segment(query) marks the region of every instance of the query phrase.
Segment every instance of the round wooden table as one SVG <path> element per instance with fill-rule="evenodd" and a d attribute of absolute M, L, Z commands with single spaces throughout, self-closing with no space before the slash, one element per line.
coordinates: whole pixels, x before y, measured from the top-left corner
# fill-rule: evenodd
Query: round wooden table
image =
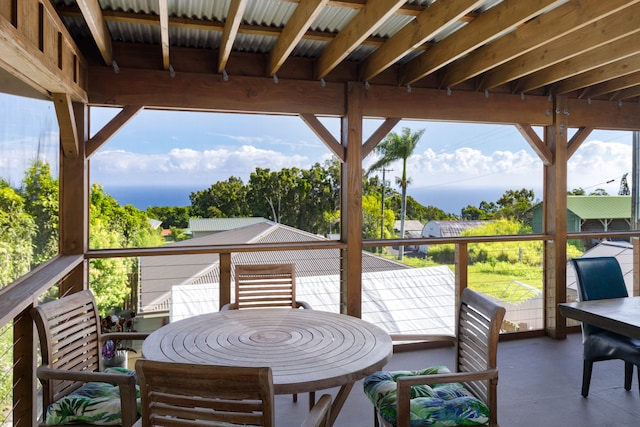
<path fill-rule="evenodd" d="M 154 360 L 185 363 L 204 363 L 233 366 L 272 367 L 275 394 L 289 394 L 311 392 L 341 386 L 332 406 L 332 424 L 335 419 L 355 382 L 382 368 L 392 356 L 392 341 L 388 334 L 376 326 L 355 317 L 322 311 L 298 309 L 256 309 L 252 310 L 231 310 L 201 315 L 171 323 L 152 333 L 144 342 L 142 348 L 143 357 Z"/>

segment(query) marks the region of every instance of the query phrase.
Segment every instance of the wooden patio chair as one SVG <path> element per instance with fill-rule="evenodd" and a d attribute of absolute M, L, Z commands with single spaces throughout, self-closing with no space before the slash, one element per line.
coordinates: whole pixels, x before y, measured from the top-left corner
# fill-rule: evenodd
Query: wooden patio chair
<path fill-rule="evenodd" d="M 158 425 L 170 425 L 174 427 L 202 425 L 245 425 L 271 427 L 275 426 L 274 388 L 271 367 L 245 367 L 151 361 L 143 358 L 136 361 L 136 369 L 140 385 L 142 405 L 142 416 L 136 425 L 147 427 Z M 327 427 L 331 408 L 331 396 L 325 393 L 314 407 L 301 425 L 305 427 Z"/>
<path fill-rule="evenodd" d="M 221 310 L 234 309 L 287 307 L 312 309 L 308 303 L 296 300 L 296 289 L 295 264 L 263 264 L 259 265 L 235 265 L 235 301 L 224 306 Z"/>
<path fill-rule="evenodd" d="M 148 333 L 117 333 L 101 334 L 100 319 L 92 292 L 85 290 L 35 307 L 30 311 L 38 331 L 40 343 L 42 365 L 37 368 L 36 374 L 42 385 L 43 404 L 42 425 L 63 425 L 72 424 L 76 426 L 103 424 L 108 418 L 112 423 L 120 421 L 122 427 L 131 427 L 137 419 L 136 386 L 134 371 L 111 369 L 107 372 L 100 372 L 101 351 L 103 343 L 110 339 L 115 340 L 127 339 L 144 340 Z M 98 400 L 103 401 L 101 405 L 95 404 Z M 91 399 L 99 395 L 100 399 Z"/>
<path fill-rule="evenodd" d="M 624 361 L 625 367 L 624 387 L 628 392 L 631 388 L 634 365 L 638 367 L 638 380 L 640 388 L 640 340 L 635 339 L 596 327 L 582 322 L 583 360 L 582 397 L 588 397 L 593 366 L 596 361 L 619 359 Z M 629 297 L 620 266 L 615 257 L 585 257 L 570 259 L 571 263 L 575 270 L 579 301 L 583 301 Z"/>
<path fill-rule="evenodd" d="M 235 309 L 248 309 L 285 307 L 311 309 L 308 303 L 296 300 L 296 289 L 295 264 L 259 264 L 255 265 L 235 265 L 235 301 L 222 307 L 221 311 Z M 311 408 L 315 402 L 315 395 L 312 391 L 309 396 L 309 404 Z M 293 394 L 293 400 L 297 402 L 297 394 Z"/>
<path fill-rule="evenodd" d="M 422 417 L 430 419 L 434 425 L 445 425 L 449 426 L 464 422 L 458 415 L 463 414 L 480 422 L 486 422 L 491 426 L 497 426 L 497 383 L 498 379 L 497 350 L 500 329 L 506 309 L 467 287 L 463 292 L 460 302 L 456 324 L 456 336 L 452 338 L 456 348 L 456 371 L 451 373 L 445 366 L 437 366 L 418 371 L 384 371 L 375 373 L 366 378 L 364 382 L 365 392 L 374 405 L 375 425 L 402 427 L 409 427 L 410 422 Z M 429 339 L 436 337 L 427 335 L 414 335 L 409 338 L 405 336 L 397 338 L 415 340 Z"/>

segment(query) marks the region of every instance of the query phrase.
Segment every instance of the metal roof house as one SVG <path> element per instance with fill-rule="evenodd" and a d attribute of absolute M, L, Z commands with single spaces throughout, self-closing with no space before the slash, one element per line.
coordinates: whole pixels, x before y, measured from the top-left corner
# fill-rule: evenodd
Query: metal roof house
<path fill-rule="evenodd" d="M 569 195 L 567 198 L 567 231 L 572 232 L 605 231 L 623 231 L 630 230 L 631 226 L 631 196 L 579 196 Z M 539 204 L 533 208 L 533 215 L 532 228 L 534 233 L 540 233 L 542 229 L 542 206 Z"/>
<path fill-rule="evenodd" d="M 432 220 L 426 223 L 422 230 L 421 237 L 459 237 L 463 231 L 482 226 L 488 223 L 488 221 L 480 220 Z M 421 245 L 419 249 L 420 252 L 427 253 L 428 249 L 428 245 Z"/>
<path fill-rule="evenodd" d="M 189 218 L 189 227 L 193 238 L 201 237 L 210 234 L 239 228 L 250 225 L 261 223 L 267 221 L 267 219 L 260 217 L 245 217 L 241 218 Z"/>

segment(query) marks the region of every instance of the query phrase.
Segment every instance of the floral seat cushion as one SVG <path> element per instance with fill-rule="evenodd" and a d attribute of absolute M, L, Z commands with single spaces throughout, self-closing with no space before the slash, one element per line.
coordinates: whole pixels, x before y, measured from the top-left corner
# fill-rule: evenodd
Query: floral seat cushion
<path fill-rule="evenodd" d="M 489 410 L 485 403 L 476 398 L 460 383 L 413 386 L 411 390 L 410 411 L 410 426 L 446 426 L 469 425 L 487 425 L 489 421 Z M 382 419 L 392 426 L 396 426 L 396 381 L 397 377 L 451 373 L 446 366 L 436 366 L 427 369 L 415 371 L 381 371 L 368 376 L 364 381 L 364 392 L 376 408 Z"/>
<path fill-rule="evenodd" d="M 49 405 L 46 411 L 45 418 L 46 424 L 76 424 L 80 423 L 100 425 L 121 425 L 121 410 L 119 388 L 111 384 L 100 382 L 91 382 L 85 384 L 72 393 Z M 140 390 L 136 385 L 137 409 L 139 415 L 141 412 Z M 132 372 L 122 368 L 108 368 L 104 371 Z"/>

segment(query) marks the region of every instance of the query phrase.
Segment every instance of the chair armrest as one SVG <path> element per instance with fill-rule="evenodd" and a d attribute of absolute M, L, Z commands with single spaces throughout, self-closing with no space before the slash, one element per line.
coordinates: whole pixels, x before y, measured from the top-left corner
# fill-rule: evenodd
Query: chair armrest
<path fill-rule="evenodd" d="M 113 372 L 93 372 L 73 371 L 50 368 L 46 366 L 41 366 L 37 368 L 36 374 L 39 379 L 45 379 L 62 380 L 84 382 L 103 382 L 118 386 L 119 390 L 121 407 L 122 427 L 131 427 L 137 418 L 136 389 L 136 379 L 133 371 L 127 373 Z"/>
<path fill-rule="evenodd" d="M 299 308 L 307 309 L 312 310 L 312 308 L 310 304 L 304 301 L 296 301 L 296 307 Z"/>
<path fill-rule="evenodd" d="M 301 425 L 301 427 L 321 427 L 328 426 L 328 420 L 330 416 L 331 412 L 332 404 L 332 396 L 328 394 L 323 394 L 316 404 L 314 405 Z"/>
<path fill-rule="evenodd" d="M 401 377 L 397 378 L 397 393 L 396 397 L 397 407 L 397 427 L 409 427 L 410 398 L 411 396 L 411 387 L 418 385 L 428 385 L 450 383 L 468 382 L 488 380 L 497 381 L 498 377 L 498 369 L 494 369 L 472 372 L 461 372 L 442 374 L 411 376 Z"/>
<path fill-rule="evenodd" d="M 220 311 L 224 311 L 233 310 L 237 309 L 237 304 L 235 303 L 230 303 L 223 305 L 220 309 Z"/>

